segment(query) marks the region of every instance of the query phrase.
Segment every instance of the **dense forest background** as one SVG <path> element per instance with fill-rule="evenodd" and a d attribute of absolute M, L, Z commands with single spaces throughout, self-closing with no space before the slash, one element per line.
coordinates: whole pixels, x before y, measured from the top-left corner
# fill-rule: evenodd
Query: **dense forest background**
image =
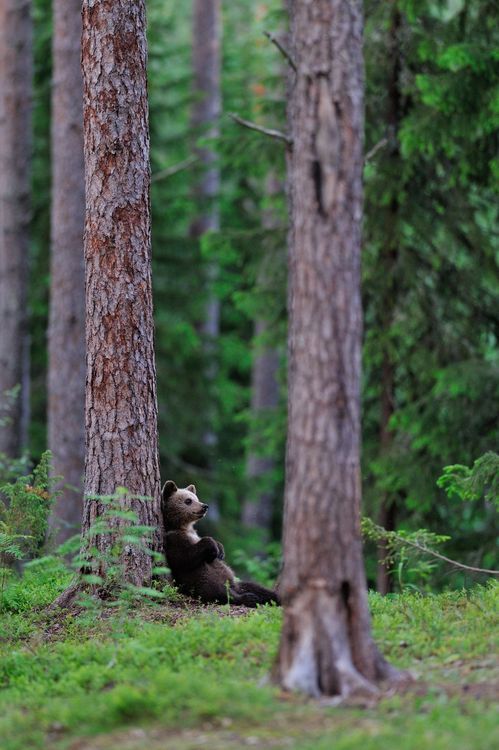
<path fill-rule="evenodd" d="M 495 537 L 491 504 L 483 497 L 466 501 L 436 485 L 445 465 L 472 463 L 498 445 L 499 383 L 498 329 L 499 321 L 497 260 L 499 251 L 497 185 L 499 170 L 497 128 L 499 115 L 496 4 L 493 0 L 394 2 L 365 2 L 366 118 L 365 214 L 363 260 L 364 343 L 363 360 L 363 463 L 364 513 L 390 529 L 425 529 L 451 537 L 445 553 L 469 564 L 493 567 Z M 280 539 L 286 422 L 286 144 L 235 124 L 229 112 L 266 127 L 285 130 L 286 62 L 263 32 L 284 33 L 285 19 L 281 1 L 223 3 L 221 114 L 215 135 L 193 122 L 192 21 L 190 3 L 149 0 L 149 77 L 152 171 L 153 267 L 162 477 L 183 486 L 195 482 L 200 497 L 218 511 L 210 520 L 230 550 L 262 551 Z M 28 455 L 36 461 L 46 448 L 46 386 L 50 239 L 50 184 L 51 2 L 34 0 L 35 58 L 33 189 L 30 261 L 29 317 L 31 374 Z M 205 168 L 198 149 L 209 149 L 220 170 L 220 189 L 211 199 L 200 198 L 197 188 Z M 433 572 L 432 585 L 461 585 L 470 579 L 443 568 Z M 195 218 L 207 211 L 217 211 L 218 226 L 200 235 L 192 229 Z M 205 327 L 206 310 L 215 300 L 221 317 L 215 337 Z M 368 548 L 368 578 L 373 585 L 376 577 L 376 550 Z M 254 397 L 258 386 L 265 397 Z"/>

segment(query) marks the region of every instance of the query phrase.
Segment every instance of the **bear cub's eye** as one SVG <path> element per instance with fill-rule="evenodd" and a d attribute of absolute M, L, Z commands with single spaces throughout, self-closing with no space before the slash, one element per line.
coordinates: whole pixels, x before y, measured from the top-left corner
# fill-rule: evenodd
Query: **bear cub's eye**
<path fill-rule="evenodd" d="M 188 505 L 190 505 L 192 503 L 192 499 L 190 498 L 189 498 L 185 500 L 185 504 Z"/>

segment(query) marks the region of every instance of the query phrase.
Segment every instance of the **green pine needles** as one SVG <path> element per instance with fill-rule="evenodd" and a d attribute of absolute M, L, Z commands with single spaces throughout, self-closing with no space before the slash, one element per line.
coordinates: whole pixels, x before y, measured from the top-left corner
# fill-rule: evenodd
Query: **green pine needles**
<path fill-rule="evenodd" d="M 489 451 L 475 461 L 472 468 L 459 464 L 446 466 L 443 475 L 437 480 L 437 485 L 445 491 L 448 497 L 455 497 L 463 502 L 476 501 L 482 499 L 499 507 L 499 454 Z"/>

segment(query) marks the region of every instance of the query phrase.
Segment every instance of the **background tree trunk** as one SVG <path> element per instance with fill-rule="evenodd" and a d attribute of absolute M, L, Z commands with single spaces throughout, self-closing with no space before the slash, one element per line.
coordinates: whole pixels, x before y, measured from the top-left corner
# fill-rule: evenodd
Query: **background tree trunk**
<path fill-rule="evenodd" d="M 194 102 L 191 123 L 197 135 L 216 139 L 219 135 L 219 120 L 221 112 L 221 77 L 220 73 L 221 61 L 221 21 L 220 0 L 193 0 L 193 27 L 192 52 L 194 83 Z M 216 200 L 220 187 L 220 173 L 216 153 L 210 148 L 203 147 L 197 150 L 203 170 L 195 191 L 195 195 L 201 211 L 191 224 L 190 232 L 192 237 L 199 238 L 208 231 L 219 231 L 219 208 Z M 215 342 L 219 333 L 220 304 L 218 299 L 210 294 L 206 310 L 206 314 L 202 330 L 207 338 Z M 217 270 L 213 267 L 209 267 L 209 283 Z"/>
<path fill-rule="evenodd" d="M 32 55 L 32 25 L 30 0 L 0 0 L 0 319 L 1 323 L 0 348 L 0 403 L 4 402 L 4 392 L 19 386 L 19 393 L 9 412 L 10 422 L 0 428 L 0 451 L 12 457 L 18 456 L 23 448 L 23 425 L 27 425 L 27 419 L 23 417 L 23 409 L 27 408 L 26 392 L 29 381 L 29 364 L 26 310 L 29 240 L 32 85 L 33 68 Z"/>
<path fill-rule="evenodd" d="M 277 375 L 279 364 L 279 358 L 277 350 L 266 345 L 255 351 L 253 362 L 251 389 L 251 415 L 255 421 L 267 410 L 277 408 L 279 399 L 279 389 L 277 379 Z M 273 513 L 273 497 L 271 491 L 259 490 L 256 496 L 246 499 L 243 508 L 243 522 L 246 526 L 258 528 L 262 533 L 264 541 L 268 541 L 270 536 Z M 254 449 L 249 452 L 246 471 L 249 488 L 267 474 L 271 472 L 275 465 L 273 457 L 259 455 Z M 255 339 L 260 339 L 267 331 L 268 326 L 265 320 L 257 320 L 255 324 Z"/>
<path fill-rule="evenodd" d="M 48 443 L 53 455 L 53 470 L 56 475 L 62 475 L 65 487 L 54 509 L 54 525 L 58 530 L 57 539 L 61 542 L 78 531 L 81 523 L 84 462 L 85 344 L 84 328 L 85 310 L 83 235 L 85 205 L 83 151 L 83 92 L 81 68 L 81 0 L 53 0 L 52 164 L 51 289 L 49 330 L 48 409 Z"/>
<path fill-rule="evenodd" d="M 390 428 L 390 422 L 395 406 L 395 387 L 394 378 L 395 368 L 390 333 L 395 312 L 397 291 L 396 268 L 399 256 L 399 212 L 398 185 L 396 185 L 388 209 L 385 223 L 386 229 L 386 241 L 381 253 L 380 261 L 385 282 L 384 297 L 382 304 L 381 334 L 383 338 L 381 389 L 380 450 L 382 455 L 386 455 L 391 448 L 393 438 Z M 392 12 L 389 34 L 389 52 L 390 66 L 388 84 L 388 98 L 387 121 L 390 158 L 394 174 L 400 174 L 401 167 L 400 163 L 399 130 L 401 117 L 402 99 L 400 87 L 401 63 L 401 41 L 400 37 L 402 20 L 399 8 L 394 4 Z M 378 546 L 377 589 L 383 595 L 392 590 L 392 578 L 389 565 L 384 562 L 389 552 L 385 541 L 381 541 Z M 395 530 L 397 514 L 396 497 L 385 492 L 382 496 L 377 523 L 389 531 Z"/>
<path fill-rule="evenodd" d="M 220 0 L 193 0 L 192 55 L 194 82 L 193 90 L 194 98 L 191 125 L 197 136 L 215 138 L 219 137 L 219 120 L 221 112 L 221 19 Z M 200 213 L 192 222 L 190 228 L 190 236 L 199 240 L 207 231 L 218 231 L 220 227 L 219 207 L 217 199 L 220 188 L 220 171 L 217 161 L 217 156 L 212 148 L 197 148 L 202 171 L 195 187 L 194 194 Z M 206 375 L 208 382 L 213 381 L 216 374 L 216 349 L 220 326 L 220 302 L 213 292 L 212 286 L 217 274 L 217 267 L 211 262 L 207 267 L 208 297 L 201 329 L 205 343 L 205 350 L 208 360 Z M 213 421 L 213 409 L 208 405 L 206 417 L 208 426 L 203 435 L 203 442 L 210 455 L 217 443 L 217 436 L 211 425 Z M 209 498 L 215 516 L 218 512 L 218 504 L 214 498 Z"/>
<path fill-rule="evenodd" d="M 87 354 L 85 498 L 82 531 L 87 531 L 102 511 L 102 505 L 87 496 L 113 494 L 118 486 L 126 487 L 133 495 L 149 496 L 152 500 L 128 499 L 127 506 L 138 513 L 140 524 L 155 526 L 153 548 L 160 551 L 162 541 L 162 523 L 159 505 L 160 487 L 157 435 L 156 373 L 154 360 L 149 189 L 150 185 L 148 113 L 146 75 L 147 55 L 145 1 L 111 0 L 99 3 L 83 0 L 82 60 L 84 84 L 84 140 L 86 191 L 85 243 L 86 277 L 86 332 Z M 130 582 L 140 585 L 151 577 L 151 557 L 128 545 L 125 556 L 125 575 Z M 97 541 L 101 552 L 112 544 L 112 535 L 100 535 Z"/>
<path fill-rule="evenodd" d="M 289 295 L 289 408 L 284 527 L 284 563 L 280 591 L 285 608 L 277 671 L 282 687 L 300 690 L 312 695 L 346 695 L 357 689 L 374 690 L 374 683 L 392 673 L 372 641 L 359 523 L 361 493 L 360 470 L 360 383 L 362 322 L 360 292 L 360 256 L 362 211 L 363 119 L 362 3 L 358 0 L 291 0 L 291 50 L 298 70 L 291 92 L 289 115 L 293 147 L 290 163 L 291 232 Z"/>
<path fill-rule="evenodd" d="M 279 356 L 277 349 L 266 344 L 262 346 L 258 341 L 268 333 L 268 322 L 262 318 L 255 321 L 254 337 L 257 341 L 257 348 L 253 356 L 251 386 L 251 416 L 253 421 L 257 421 L 265 411 L 277 409 L 279 402 L 279 386 L 278 382 Z M 262 532 L 263 542 L 270 539 L 273 514 L 273 495 L 270 491 L 261 490 L 244 501 L 242 519 L 245 526 L 257 528 Z M 260 455 L 252 448 L 249 453 L 246 468 L 246 474 L 249 488 L 258 483 L 275 468 L 275 461 L 273 457 Z M 276 196 L 283 188 L 281 182 L 272 171 L 267 177 L 264 190 L 268 196 Z M 263 211 L 262 226 L 268 230 L 276 229 L 280 222 L 271 209 Z M 265 283 L 266 264 L 263 257 L 258 282 L 261 286 Z"/>

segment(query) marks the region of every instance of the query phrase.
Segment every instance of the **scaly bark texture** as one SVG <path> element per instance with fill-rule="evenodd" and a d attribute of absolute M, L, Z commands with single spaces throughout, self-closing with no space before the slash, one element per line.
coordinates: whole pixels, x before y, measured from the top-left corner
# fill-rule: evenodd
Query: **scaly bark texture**
<path fill-rule="evenodd" d="M 284 566 L 279 589 L 286 609 L 276 671 L 283 688 L 302 691 L 311 695 L 345 696 L 356 690 L 375 690 L 375 682 L 394 674 L 377 650 L 372 639 L 359 525 L 361 492 L 360 471 L 360 388 L 362 320 L 360 292 L 360 257 L 362 212 L 363 112 L 362 2 L 358 0 L 290 0 L 291 52 L 298 69 L 291 90 L 289 117 L 293 146 L 290 164 L 291 236 L 289 290 L 289 408 L 284 527 Z"/>
<path fill-rule="evenodd" d="M 29 241 L 30 201 L 31 112 L 32 108 L 32 25 L 30 0 L 0 0 L 0 319 L 1 323 L 0 344 L 0 405 L 4 400 L 5 392 L 18 386 L 20 390 L 9 412 L 10 422 L 0 428 L 0 451 L 12 457 L 18 456 L 23 446 L 23 425 L 27 422 L 22 413 L 27 403 L 25 392 L 29 381 L 26 370 L 30 359 L 27 355 L 26 304 Z"/>
<path fill-rule="evenodd" d="M 57 500 L 52 521 L 59 543 L 78 532 L 81 525 L 85 444 L 84 419 L 85 387 L 85 294 L 83 238 L 85 203 L 83 151 L 83 91 L 80 56 L 81 34 L 81 0 L 53 0 L 52 159 L 51 276 L 49 334 L 48 401 L 48 443 L 53 455 L 54 474 L 63 476 L 63 493 Z"/>
<path fill-rule="evenodd" d="M 88 496 L 113 494 L 118 486 L 126 487 L 132 495 L 148 496 L 151 501 L 130 497 L 123 504 L 138 513 L 140 523 L 154 526 L 153 548 L 160 551 L 162 540 L 157 424 L 156 376 L 154 358 L 149 189 L 150 185 L 148 113 L 146 75 L 147 54 L 145 0 L 83 0 L 82 62 L 84 85 L 84 143 L 86 190 L 85 245 L 86 277 L 86 339 L 87 351 L 85 496 L 82 531 L 87 531 L 101 512 L 102 505 Z M 151 557 L 130 544 L 125 551 L 125 575 L 131 583 L 140 584 L 151 577 Z M 105 552 L 113 542 L 112 535 L 100 535 L 97 540 L 100 551 Z"/>
<path fill-rule="evenodd" d="M 390 332 L 395 312 L 397 284 L 396 270 L 399 254 L 399 219 L 400 207 L 398 197 L 394 194 L 387 209 L 385 222 L 386 236 L 380 259 L 385 281 L 384 296 L 382 303 L 381 328 L 383 340 L 382 357 L 381 390 L 380 451 L 383 456 L 390 450 L 393 438 L 390 428 L 390 421 L 394 412 L 395 396 L 395 387 L 394 378 L 395 366 L 393 359 Z M 401 70 L 401 38 L 402 18 L 398 5 L 394 4 L 391 14 L 388 55 L 390 63 L 388 85 L 387 125 L 389 142 L 389 153 L 394 173 L 400 172 L 399 128 L 402 115 L 402 100 L 400 80 Z M 389 552 L 386 541 L 380 541 L 378 547 L 377 589 L 382 595 L 392 591 L 392 577 L 385 560 Z M 395 530 L 397 514 L 396 498 L 384 492 L 380 505 L 378 523 L 389 532 Z"/>

